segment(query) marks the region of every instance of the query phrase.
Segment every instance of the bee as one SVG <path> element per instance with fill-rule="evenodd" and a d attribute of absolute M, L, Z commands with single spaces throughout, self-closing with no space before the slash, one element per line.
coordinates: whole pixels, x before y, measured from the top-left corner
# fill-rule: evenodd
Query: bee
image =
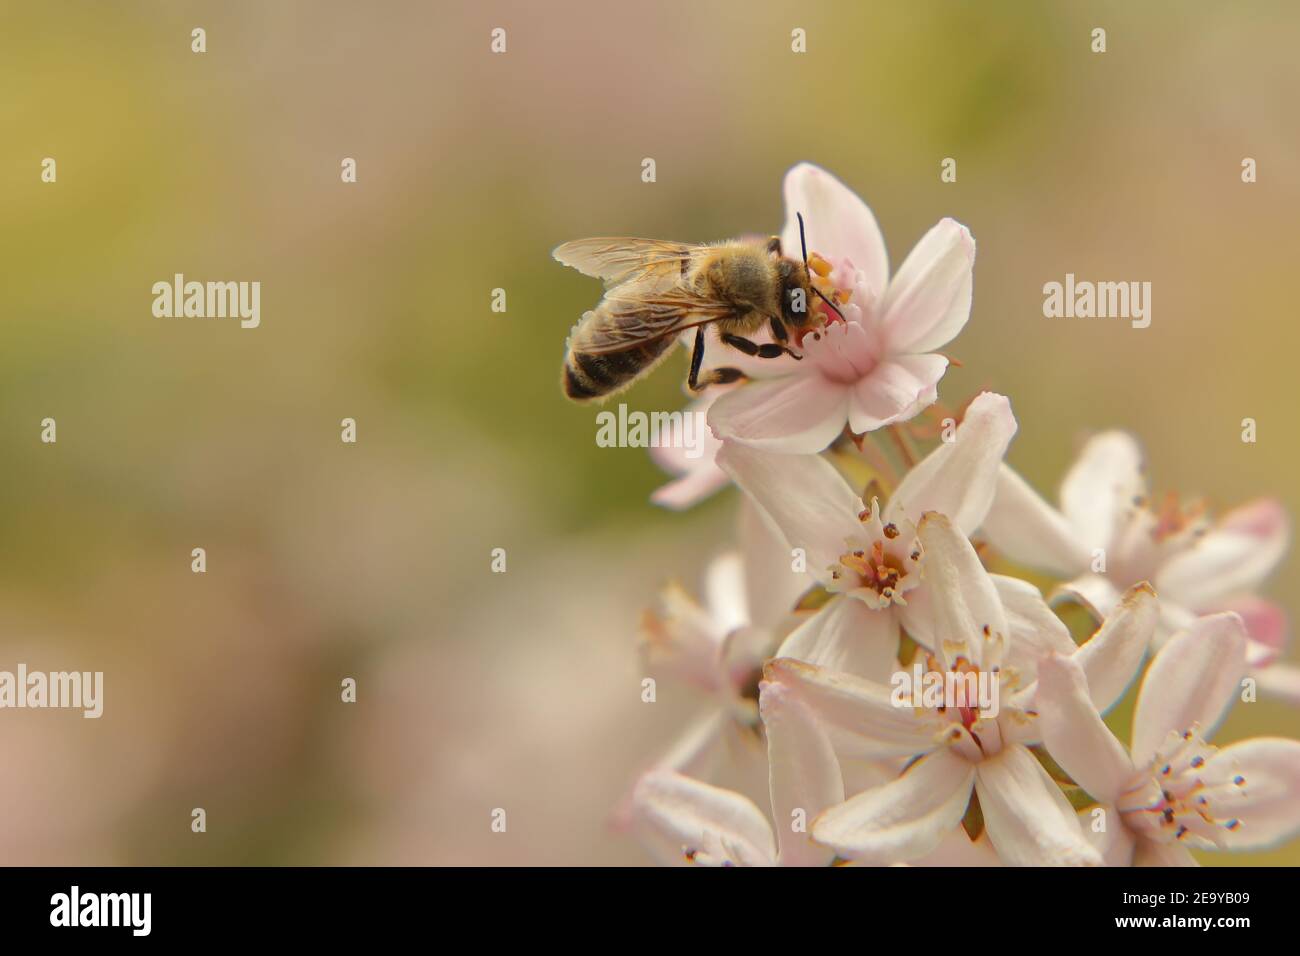
<path fill-rule="evenodd" d="M 723 343 L 747 355 L 767 359 L 787 355 L 802 358 L 790 345 L 792 329 L 796 341 L 821 318 L 809 305 L 815 294 L 843 318 L 837 307 L 816 285 L 813 276 L 826 277 L 830 265 L 816 256 L 810 268 L 799 215 L 803 260 L 783 255 L 779 236 L 764 240 L 732 240 L 708 246 L 635 238 L 590 238 L 565 243 L 552 250 L 555 260 L 605 282 L 603 299 L 576 324 L 567 340 L 562 385 L 568 398 L 581 402 L 608 398 L 656 368 L 683 331 L 696 328 L 687 385 L 691 391 L 742 379 L 739 368 L 716 368 L 701 380 L 706 326 L 715 325 Z M 748 338 L 767 326 L 774 341 L 760 344 Z"/>

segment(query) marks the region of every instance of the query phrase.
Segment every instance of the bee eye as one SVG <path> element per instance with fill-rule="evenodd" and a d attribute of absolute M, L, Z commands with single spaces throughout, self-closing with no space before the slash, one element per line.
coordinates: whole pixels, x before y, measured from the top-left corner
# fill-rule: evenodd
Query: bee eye
<path fill-rule="evenodd" d="M 785 306 L 788 318 L 803 320 L 808 312 L 807 293 L 803 288 L 796 286 L 787 290 Z"/>

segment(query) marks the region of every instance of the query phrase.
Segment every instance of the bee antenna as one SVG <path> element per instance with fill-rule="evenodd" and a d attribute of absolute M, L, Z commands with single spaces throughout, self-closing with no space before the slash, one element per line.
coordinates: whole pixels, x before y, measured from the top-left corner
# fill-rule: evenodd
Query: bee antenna
<path fill-rule="evenodd" d="M 801 249 L 805 268 L 808 264 L 804 222 L 802 214 L 798 212 L 796 214 L 799 225 Z M 819 297 L 839 316 L 841 320 L 847 322 L 846 318 L 838 307 L 819 289 L 814 285 L 810 283 L 811 290 Z"/>
<path fill-rule="evenodd" d="M 814 285 L 809 286 L 814 293 L 824 301 L 843 321 L 847 322 L 847 320 L 839 308 L 823 293 Z"/>

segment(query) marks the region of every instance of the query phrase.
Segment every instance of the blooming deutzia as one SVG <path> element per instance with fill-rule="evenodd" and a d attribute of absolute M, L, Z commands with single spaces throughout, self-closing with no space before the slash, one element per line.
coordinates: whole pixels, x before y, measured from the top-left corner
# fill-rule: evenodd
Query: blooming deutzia
<path fill-rule="evenodd" d="M 1189 625 L 1199 615 L 1220 611 L 1235 611 L 1243 617 L 1248 631 L 1247 663 L 1261 687 L 1300 701 L 1300 669 L 1275 663 L 1285 644 L 1287 625 L 1284 611 L 1252 593 L 1279 564 L 1289 545 L 1290 529 L 1286 512 L 1276 500 L 1260 499 L 1230 511 L 1212 523 L 1200 502 L 1185 507 L 1172 495 L 1153 506 L 1143 472 L 1141 451 L 1134 437 L 1119 430 L 1097 434 L 1087 443 L 1062 483 L 1060 512 L 1046 503 L 1007 467 L 999 477 L 998 494 L 982 529 L 992 544 L 1012 559 L 1071 578 L 1061 591 L 1081 599 L 1101 616 L 1108 612 L 1123 589 L 1140 580 L 1150 580 L 1160 595 L 1163 615 L 1157 643 Z"/>
<path fill-rule="evenodd" d="M 840 763 L 816 717 L 786 686 L 764 682 L 761 686 L 760 709 L 767 742 L 771 820 L 746 796 L 662 767 L 642 774 L 634 788 L 629 811 L 629 828 L 660 862 L 721 866 L 825 866 L 833 860 L 834 852 L 810 839 L 809 824 L 819 813 L 845 800 L 845 783 Z M 943 841 L 933 852 L 917 862 L 924 865 L 989 865 L 998 862 L 985 839 L 973 842 L 963 837 Z"/>
<path fill-rule="evenodd" d="M 800 576 L 791 573 L 779 544 L 755 509 L 746 505 L 740 513 L 740 551 L 718 556 L 707 569 L 703 606 L 678 585 L 671 585 L 661 594 L 660 608 L 644 615 L 641 650 L 647 669 L 658 677 L 670 679 L 699 691 L 707 703 L 682 735 L 655 762 L 656 767 L 700 777 L 707 776 L 724 749 L 743 763 L 760 760 L 762 751 L 758 732 L 758 685 L 763 663 L 790 625 L 786 622 L 803 588 Z M 627 799 L 623 801 L 613 815 L 617 827 L 626 822 Z"/>
<path fill-rule="evenodd" d="M 716 401 L 708 418 L 717 436 L 773 451 L 813 454 L 824 449 L 847 427 L 859 434 L 909 419 L 937 400 L 937 385 L 950 362 L 934 352 L 956 336 L 970 317 L 975 244 L 967 228 L 951 219 L 943 219 L 920 240 L 891 280 L 884 241 L 872 212 L 858 196 L 824 170 L 805 162 L 789 170 L 784 181 L 786 221 L 781 237 L 787 256 L 800 250 L 799 212 L 805 220 L 810 258 L 820 288 L 837 302 L 843 316 L 802 337 L 802 360 L 791 367 L 790 374 L 746 384 Z"/>
<path fill-rule="evenodd" d="M 1159 611 L 1149 587 L 1134 588 L 1093 638 L 1077 649 L 1070 640 L 1041 634 L 1041 642 L 1060 645 L 1060 654 L 1035 645 L 1017 658 L 1009 611 L 965 534 L 943 515 L 928 512 L 922 519 L 917 533 L 925 552 L 936 640 L 933 654 L 926 655 L 926 673 L 951 682 L 960 698 L 932 701 L 915 688 L 902 700 L 884 683 L 787 659 L 774 660 L 764 669 L 767 681 L 788 687 L 818 715 L 838 755 L 881 759 L 898 756 L 915 757 L 898 779 L 860 793 L 814 820 L 813 837 L 846 858 L 876 863 L 910 861 L 935 851 L 961 823 L 975 793 L 988 839 L 1002 861 L 1011 865 L 1096 864 L 1102 860 L 1087 838 L 1067 798 L 1028 747 L 1037 741 L 1036 710 L 1044 694 L 1034 679 L 1039 660 L 1071 654 L 1096 687 L 1093 705 L 1103 711 L 1118 699 L 1141 663 Z M 969 687 L 991 687 L 992 697 L 975 701 Z"/>
<path fill-rule="evenodd" d="M 1231 704 L 1247 665 L 1248 640 L 1241 617 L 1229 612 L 1202 617 L 1168 641 L 1153 659 L 1139 691 L 1130 749 L 1126 751 L 1098 715 L 1090 697 L 1088 675 L 1070 658 L 1051 658 L 1040 663 L 1039 721 L 1046 745 L 1059 764 L 1101 804 L 1108 827 L 1103 835 L 1107 863 L 1126 865 L 1196 865 L 1187 848 L 1235 850 L 1264 849 L 1300 833 L 1300 742 L 1275 738 L 1252 739 L 1217 748 L 1205 742 Z"/>
<path fill-rule="evenodd" d="M 634 788 L 630 814 L 632 830 L 655 855 L 665 862 L 686 862 L 698 865 L 789 866 L 816 866 L 829 864 L 834 854 L 809 839 L 807 822 L 826 808 L 844 800 L 844 786 L 836 756 L 812 713 L 783 688 L 763 689 L 762 716 L 768 743 L 770 797 L 775 826 L 751 800 L 740 794 L 695 780 L 675 771 L 660 769 L 643 774 Z"/>
<path fill-rule="evenodd" d="M 960 528 L 972 532 L 983 520 L 994 493 L 998 466 L 1017 427 L 1006 397 L 984 392 L 972 401 L 951 442 L 945 442 L 908 472 L 882 509 L 875 499 L 865 504 L 828 461 L 819 456 L 773 454 L 727 441 L 717 460 L 781 531 L 789 548 L 802 550 L 808 574 L 833 597 L 786 639 L 777 654 L 885 681 L 894 670 L 900 625 L 920 643 L 932 646 L 923 570 L 926 559 L 917 545 L 914 523 L 924 511 L 942 511 Z M 1008 578 L 998 580 L 1017 612 L 1015 621 L 1052 619 L 1068 641 L 1065 631 L 1031 586 Z"/>

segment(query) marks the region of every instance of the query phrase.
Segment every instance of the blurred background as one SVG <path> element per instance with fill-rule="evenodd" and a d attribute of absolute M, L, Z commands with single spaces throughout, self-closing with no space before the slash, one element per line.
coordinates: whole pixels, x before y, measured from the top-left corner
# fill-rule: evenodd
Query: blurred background
<path fill-rule="evenodd" d="M 707 558 L 731 539 L 735 492 L 678 515 L 647 502 L 664 477 L 642 450 L 597 448 L 594 410 L 566 403 L 558 387 L 564 337 L 600 288 L 549 258 L 564 239 L 619 233 L 696 241 L 780 230 L 782 173 L 800 159 L 826 166 L 873 205 L 896 265 L 932 223 L 949 214 L 969 225 L 978 242 L 973 320 L 947 351 L 964 362 L 941 385 L 951 403 L 984 386 L 1010 394 L 1022 428 L 1009 459 L 1050 493 L 1089 429 L 1129 426 L 1145 440 L 1155 488 L 1204 493 L 1219 509 L 1267 493 L 1300 511 L 1293 361 L 1300 342 L 1294 298 L 1300 131 L 1294 122 L 1300 8 L 1199 3 L 635 3 L 9 2 L 0 7 L 0 448 L 0 668 L 104 670 L 106 714 L 97 722 L 68 711 L 0 712 L 0 863 L 580 864 L 645 862 L 641 849 L 607 829 L 609 811 L 638 767 L 669 742 L 698 703 L 684 692 L 642 705 L 635 637 L 639 614 L 669 577 L 695 588 Z M 1041 286 L 1065 276 L 1153 282 L 1153 324 L 1140 332 L 1117 320 L 1045 320 Z M 151 285 L 178 272 L 194 279 L 261 281 L 262 326 L 153 317 Z M 1297 714 L 1264 701 L 1235 711 L 1218 742 L 1258 733 L 1300 735 Z M 626 396 L 632 408 L 678 407 L 685 354 Z M 1290 557 L 1267 591 L 1294 611 L 1300 565 Z M 1207 862 L 1300 863 L 1297 845 L 1270 853 Z M 507 53 L 489 53 L 491 28 L 507 29 Z M 939 182 L 942 158 L 958 159 L 957 183 Z M 339 182 L 342 158 L 357 159 L 358 183 Z M 342 678 L 358 680 L 358 703 L 340 703 Z M 343 417 L 357 419 L 358 444 L 339 441 Z M 489 573 L 495 547 L 508 550 L 508 574 Z M 207 810 L 207 834 L 190 833 L 191 808 Z M 207 548 L 207 573 L 190 572 L 191 548 Z M 1258 419 L 1258 444 L 1239 441 L 1246 416 Z M 1258 160 L 1258 183 L 1241 183 L 1242 158 Z M 57 445 L 38 440 L 46 416 L 57 419 Z M 1094 26 L 1107 29 L 1107 53 L 1089 51 Z M 790 52 L 792 28 L 807 30 L 807 54 Z M 57 183 L 40 182 L 42 158 L 57 159 Z M 489 814 L 506 808 L 508 832 L 491 833 Z M 193 28 L 207 30 L 207 53 L 190 52 Z M 489 310 L 494 287 L 507 290 L 508 312 Z M 657 183 L 640 181 L 644 157 L 656 159 Z"/>

